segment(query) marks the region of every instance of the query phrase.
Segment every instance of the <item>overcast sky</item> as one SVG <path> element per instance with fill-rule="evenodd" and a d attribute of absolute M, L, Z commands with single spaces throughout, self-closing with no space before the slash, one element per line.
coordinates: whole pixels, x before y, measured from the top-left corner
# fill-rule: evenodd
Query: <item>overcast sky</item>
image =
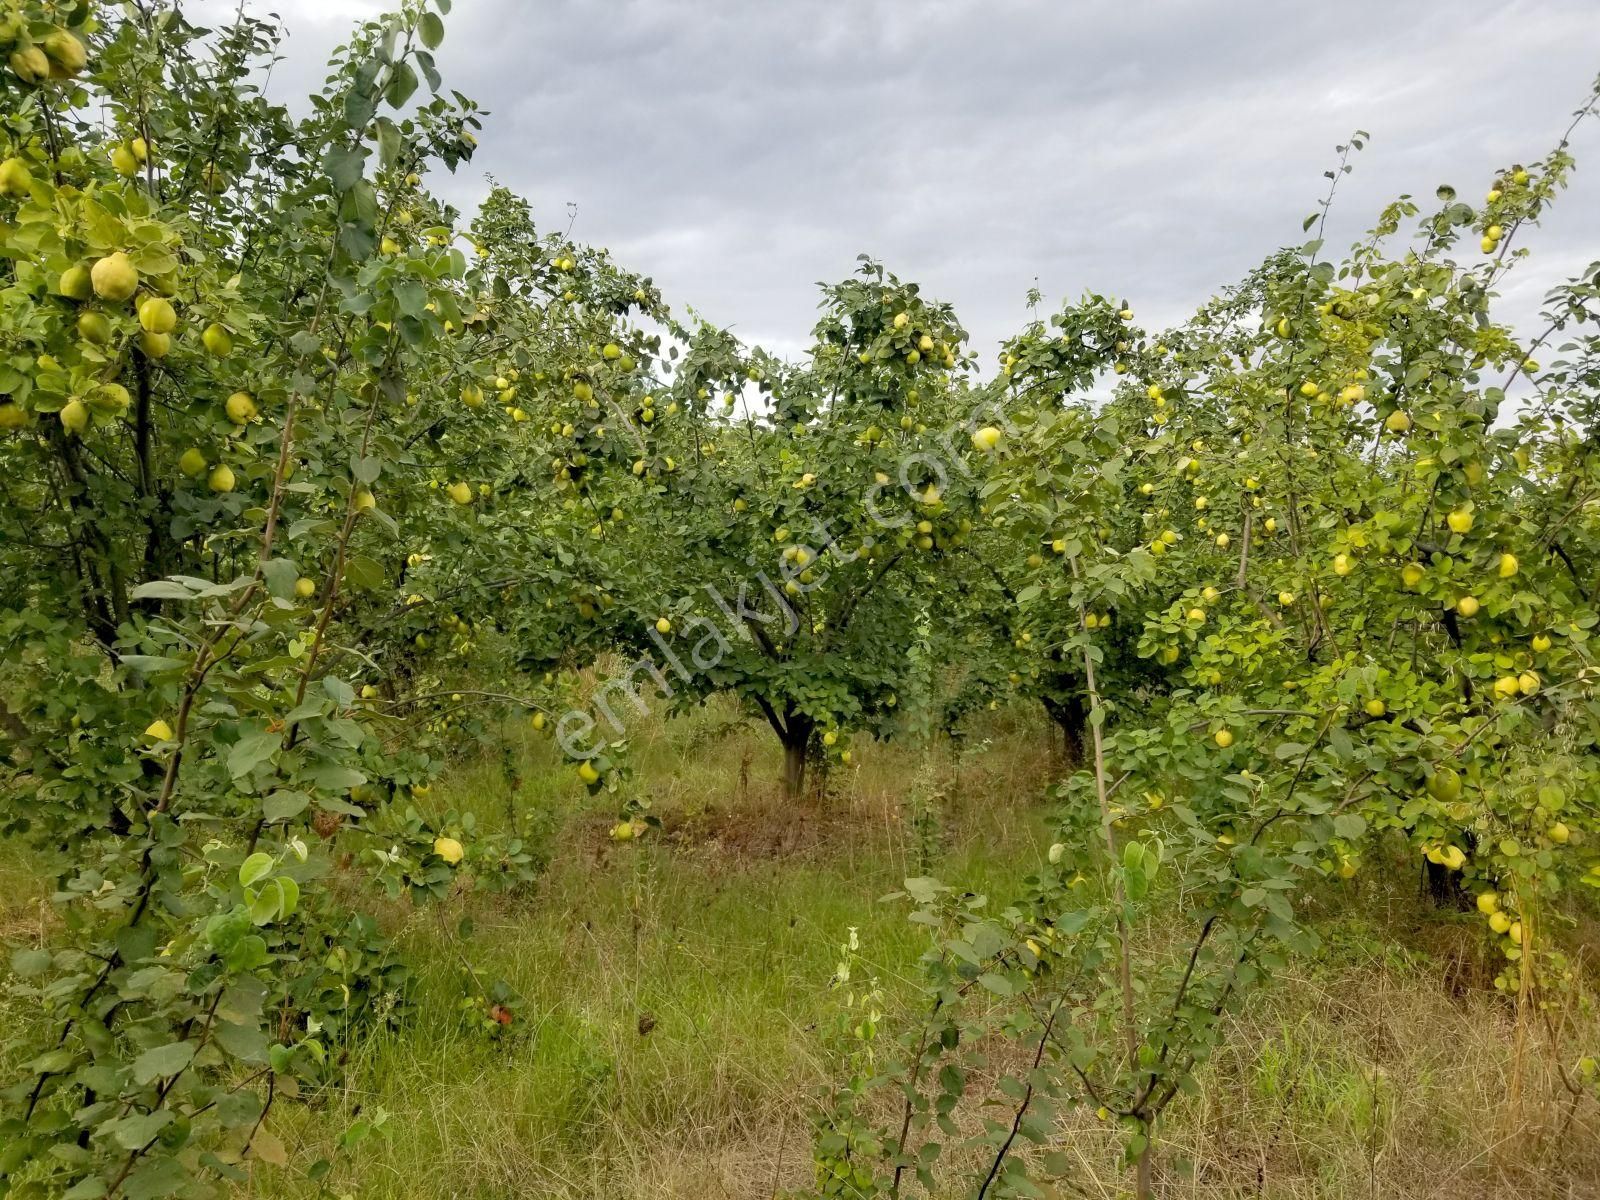
<path fill-rule="evenodd" d="M 544 228 L 565 225 L 567 201 L 579 206 L 575 235 L 655 278 L 670 301 L 784 353 L 803 346 L 817 307 L 816 281 L 844 277 L 864 251 L 956 306 L 987 362 L 996 341 L 1026 320 L 1026 290 L 1038 286 L 1048 311 L 1087 288 L 1127 298 L 1149 325 L 1173 322 L 1276 247 L 1301 241 L 1300 223 L 1323 193 L 1334 147 L 1358 127 L 1373 135 L 1337 200 L 1329 242 L 1342 250 L 1392 196 L 1408 191 L 1427 203 L 1443 181 L 1476 203 L 1499 165 L 1547 152 L 1600 69 L 1600 4 L 1595 0 L 1343 0 L 1335 5 L 1262 0 L 1130 0 L 1100 4 L 1039 0 L 456 0 L 439 58 L 446 81 L 488 109 L 480 151 L 471 167 L 429 184 L 470 212 L 491 175 L 529 198 Z M 1600 256 L 1600 121 L 1578 135 L 1576 185 L 1528 241 L 1538 257 L 1506 290 L 1509 309 L 1528 314 L 1548 285 Z M 282 12 L 291 33 L 270 93 L 287 103 L 319 82 L 326 52 L 381 0 L 248 0 L 253 8 Z M 205 0 L 187 7 L 201 17 L 232 9 L 235 0 Z"/>

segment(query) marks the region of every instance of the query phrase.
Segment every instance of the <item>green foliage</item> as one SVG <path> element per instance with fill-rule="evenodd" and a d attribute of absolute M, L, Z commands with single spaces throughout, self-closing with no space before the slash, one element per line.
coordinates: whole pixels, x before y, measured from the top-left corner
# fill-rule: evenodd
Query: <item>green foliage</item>
<path fill-rule="evenodd" d="M 337 1085 L 350 1035 L 406 1020 L 412 976 L 368 910 L 379 900 L 425 905 L 471 889 L 521 890 L 546 864 L 540 828 L 512 819 L 501 833 L 427 801 L 441 763 L 515 714 L 555 738 L 589 790 L 615 800 L 619 844 L 656 827 L 630 765 L 623 707 L 688 706 L 728 692 L 783 742 L 791 798 L 811 761 L 849 763 L 852 736 L 929 735 L 1012 688 L 1045 703 L 1079 769 L 1062 783 L 1059 840 L 1019 894 L 1002 903 L 919 875 L 904 885 L 925 952 L 922 1017 L 894 1035 L 854 939 L 838 968 L 846 1081 L 819 1113 L 817 1190 L 851 1197 L 960 1186 L 977 1197 L 1041 1195 L 1030 1175 L 1065 1169 L 1050 1143 L 1057 1115 L 1078 1104 L 1119 1125 L 1143 1195 L 1157 1122 L 1217 1049 L 1221 1016 L 1315 940 L 1301 917 L 1307 890 L 1356 875 L 1382 842 L 1407 842 L 1450 891 L 1474 892 L 1522 1013 L 1553 1004 L 1567 895 L 1600 884 L 1596 626 L 1600 268 L 1591 266 L 1548 298 L 1548 330 L 1527 344 L 1493 316 L 1494 293 L 1573 165 L 1564 142 L 1541 162 L 1505 169 L 1480 207 L 1443 188 L 1433 213 L 1398 201 L 1341 261 L 1325 261 L 1321 237 L 1276 255 L 1177 329 L 1151 336 L 1122 304 L 1092 293 L 1004 343 L 996 376 L 982 379 L 955 314 L 872 261 L 829 288 L 805 358 L 789 363 L 669 310 L 650 281 L 537 226 L 526 202 L 495 187 L 470 225 L 426 190 L 424 175 L 470 162 L 479 116 L 434 65 L 449 3 L 415 1 L 358 28 L 300 118 L 266 101 L 253 81 L 280 44 L 275 19 L 199 30 L 175 7 L 8 2 L 0 19 L 4 158 L 0 168 L 0 830 L 63 861 L 53 899 L 63 927 L 11 956 L 11 989 L 42 1017 L 0 1102 L 0 1192 L 79 1197 L 209 1196 L 286 1157 L 272 1110 Z M 496 1042 L 519 1039 L 517 994 L 462 956 L 462 1024 Z M 1192 938 L 1179 954 L 1136 947 L 1132 933 L 1157 904 L 1179 904 Z M 913 813 L 921 867 L 937 869 L 939 788 L 929 780 Z M 1365 134 L 1340 147 L 1320 223 Z M 345 1129 L 341 1150 L 382 1131 L 380 1115 Z M 1021 1069 L 993 1071 L 995 1040 L 1014 1042 Z"/>
<path fill-rule="evenodd" d="M 10 774 L 0 795 L 5 830 L 68 854 L 55 901 L 67 922 L 62 943 L 16 954 L 17 985 L 47 1016 L 47 1039 L 4 1095 L 0 1189 L 78 1196 L 204 1195 L 285 1153 L 268 1128 L 271 1108 L 338 1078 L 328 1047 L 355 1025 L 401 1019 L 409 975 L 371 919 L 349 909 L 356 876 L 376 895 L 440 898 L 460 885 L 518 886 L 537 866 L 518 838 L 471 839 L 469 818 L 433 828 L 406 799 L 425 792 L 442 747 L 395 737 L 394 712 L 438 671 L 439 651 L 394 614 L 416 546 L 450 546 L 524 428 L 509 404 L 481 413 L 454 402 L 484 356 L 515 342 L 528 362 L 562 354 L 568 312 L 614 284 L 599 270 L 577 302 L 533 304 L 498 285 L 488 258 L 456 249 L 455 216 L 421 189 L 421 172 L 469 159 L 477 120 L 470 102 L 442 91 L 432 55 L 446 3 L 416 4 L 358 29 L 302 120 L 264 102 L 251 79 L 278 44 L 276 25 L 243 16 L 212 37 L 174 11 L 66 9 L 86 61 L 57 79 L 6 78 L 5 285 L 0 289 L 1 639 L 6 649 L 0 696 Z M 57 5 L 33 4 L 4 33 L 26 40 L 55 18 Z M 465 503 L 440 502 L 439 481 L 477 475 Z M 361 848 L 334 852 L 341 827 Z"/>
<path fill-rule="evenodd" d="M 1092 763 L 1062 785 L 1062 832 L 1030 894 L 1001 909 L 927 879 L 907 881 L 908 895 L 933 939 L 924 961 L 928 1014 L 901 1037 L 902 1055 L 834 1096 L 818 1150 L 819 1192 L 899 1195 L 912 1178 L 937 1191 L 941 1147 L 984 1165 L 960 1183 L 971 1196 L 1041 1195 L 1020 1145 L 1047 1146 L 1058 1105 L 1081 1104 L 1122 1125 L 1139 1195 L 1149 1194 L 1151 1130 L 1216 1050 L 1221 1015 L 1316 942 L 1300 911 L 1313 884 L 1354 876 L 1383 839 L 1405 838 L 1452 890 L 1473 893 L 1507 965 L 1495 985 L 1516 998 L 1526 1021 L 1569 973 L 1557 939 L 1566 893 L 1600 879 L 1592 845 L 1600 803 L 1594 751 L 1600 728 L 1590 633 L 1595 625 L 1594 493 L 1594 265 L 1551 296 L 1548 330 L 1527 345 L 1489 314 L 1511 236 L 1542 214 L 1571 167 L 1564 144 L 1542 162 L 1503 171 L 1480 211 L 1444 190 L 1411 247 L 1384 251 L 1412 207 L 1400 205 L 1341 263 L 1320 262 L 1321 241 L 1275 257 L 1184 325 L 1153 339 L 1097 296 L 1007 347 L 995 384 L 1015 425 L 984 486 L 991 574 L 1018 614 L 1005 628 L 1035 690 L 1060 679 L 1082 697 Z M 1135 945 L 1131 932 L 1159 896 L 1166 861 L 1178 867 L 1192 940 L 1186 954 L 1152 953 Z M 996 1036 L 1021 1042 L 1032 1063 L 971 1094 Z M 957 1104 L 979 1100 L 1012 1113 L 972 1135 L 947 1118 Z M 862 1100 L 880 1088 L 896 1095 L 900 1119 L 880 1129 Z M 1105 369 L 1126 377 L 1103 405 L 1074 397 Z M 1485 230 L 1476 262 L 1452 256 L 1465 228 Z M 1566 331 L 1548 371 L 1530 356 Z M 1363 137 L 1339 148 L 1341 178 Z M 1065 1159 L 1043 1154 L 1043 1175 L 1065 1170 Z"/>

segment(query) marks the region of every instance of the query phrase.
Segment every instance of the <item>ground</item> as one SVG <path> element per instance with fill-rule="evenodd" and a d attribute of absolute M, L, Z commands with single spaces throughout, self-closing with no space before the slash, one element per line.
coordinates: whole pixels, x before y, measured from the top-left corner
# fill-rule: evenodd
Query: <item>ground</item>
<path fill-rule="evenodd" d="M 525 894 L 461 896 L 434 908 L 386 907 L 382 920 L 418 972 L 407 1020 L 348 1045 L 343 1087 L 311 1107 L 280 1107 L 272 1123 L 292 1166 L 263 1169 L 248 1195 L 309 1198 L 318 1192 L 292 1165 L 313 1162 L 357 1116 L 387 1115 L 383 1133 L 342 1160 L 333 1192 L 377 1200 L 531 1197 L 552 1200 L 765 1200 L 808 1182 L 811 1103 L 838 1071 L 839 993 L 828 986 L 850 928 L 894 1007 L 908 996 L 922 941 L 898 904 L 880 899 L 918 872 L 1000 897 L 1016 887 L 1049 845 L 1050 731 L 1027 712 L 1002 713 L 955 758 L 948 746 L 861 746 L 856 766 L 832 773 L 827 802 L 795 810 L 776 797 L 781 752 L 764 730 L 719 707 L 642 729 L 635 759 L 665 830 L 639 844 L 612 844 L 605 812 L 590 802 L 546 742 L 531 733 L 455 763 L 419 806 L 470 808 L 493 827 L 514 807 L 549 840 L 550 866 Z M 1524 1058 L 1520 1123 L 1508 1116 L 1514 1012 L 1489 986 L 1494 972 L 1472 917 L 1436 910 L 1421 897 L 1409 864 L 1395 861 L 1315 898 L 1323 950 L 1262 990 L 1230 1024 L 1226 1046 L 1205 1073 L 1202 1094 L 1175 1108 L 1158 1144 L 1158 1194 L 1196 1199 L 1325 1197 L 1600 1196 L 1600 1116 L 1592 1100 L 1570 1103 L 1542 1040 Z M 1080 1173 L 1060 1196 L 1117 1197 L 1127 1185 L 1113 1131 L 1086 1112 L 1061 1133 Z M 11 847 L 0 853 L 0 934 L 15 944 L 52 919 L 35 869 Z M 471 978 L 509 982 L 512 1024 L 495 1034 L 461 998 Z M 1600 1020 L 1574 1014 L 1561 1051 L 1600 1044 Z M 1143 939 L 1183 932 L 1151 926 Z M 522 780 L 513 798 L 507 762 Z"/>

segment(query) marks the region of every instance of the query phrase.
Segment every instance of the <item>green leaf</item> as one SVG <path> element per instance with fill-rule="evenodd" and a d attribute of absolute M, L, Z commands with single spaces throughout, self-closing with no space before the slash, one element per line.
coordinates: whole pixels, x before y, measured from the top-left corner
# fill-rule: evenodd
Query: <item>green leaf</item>
<path fill-rule="evenodd" d="M 264 940 L 259 935 L 251 934 L 238 940 L 224 956 L 225 965 L 232 971 L 240 972 L 256 969 L 265 963 L 268 958 L 267 948 Z"/>
<path fill-rule="evenodd" d="M 261 1101 L 255 1091 L 245 1090 L 226 1094 L 218 1100 L 215 1111 L 219 1122 L 225 1129 L 237 1129 L 253 1126 L 260 1117 Z M 263 1050 L 263 1060 L 269 1051 Z M 244 1061 L 258 1061 L 252 1058 Z"/>
<path fill-rule="evenodd" d="M 72 1067 L 76 1061 L 76 1054 L 68 1049 L 63 1048 L 49 1051 L 36 1057 L 26 1064 L 25 1070 L 33 1075 L 55 1074 L 63 1072 Z"/>
<path fill-rule="evenodd" d="M 344 579 L 352 589 L 360 591 L 376 591 L 383 586 L 385 576 L 381 564 L 369 557 L 357 555 L 350 558 L 344 567 Z"/>
<path fill-rule="evenodd" d="M 271 856 L 259 851 L 250 855 L 240 866 L 238 876 L 241 886 L 249 887 L 265 877 L 271 872 L 274 862 Z"/>
<path fill-rule="evenodd" d="M 271 759 L 282 743 L 282 735 L 265 728 L 259 728 L 245 735 L 229 750 L 228 767 L 231 777 L 237 780 L 249 775 L 255 768 Z"/>
<path fill-rule="evenodd" d="M 274 558 L 263 564 L 261 569 L 270 594 L 282 600 L 292 597 L 295 583 L 299 576 L 298 566 L 291 560 L 282 558 Z"/>
<path fill-rule="evenodd" d="M 353 687 L 345 680 L 334 675 L 323 676 L 321 683 L 323 692 L 339 707 L 347 707 L 354 703 L 355 695 Z"/>
<path fill-rule="evenodd" d="M 324 171 L 332 183 L 336 191 L 343 193 L 353 188 L 361 179 L 366 152 L 359 147 L 336 147 L 329 150 L 324 160 Z"/>
<path fill-rule="evenodd" d="M 367 776 L 358 770 L 331 763 L 323 763 L 307 769 L 301 774 L 304 781 L 321 790 L 332 793 L 347 793 L 353 788 L 367 781 Z"/>
<path fill-rule="evenodd" d="M 442 83 L 441 77 L 434 63 L 433 55 L 425 50 L 417 51 L 415 56 L 418 64 L 421 68 L 431 91 L 437 93 Z M 440 9 L 448 12 L 448 7 L 440 0 Z"/>
<path fill-rule="evenodd" d="M 344 120 L 351 130 L 364 130 L 376 110 L 377 98 L 372 88 L 381 64 L 379 60 L 373 59 L 361 64 L 357 71 L 354 83 L 345 94 L 343 106 Z"/>
<path fill-rule="evenodd" d="M 240 906 L 228 911 L 216 913 L 208 919 L 205 932 L 207 943 L 213 950 L 224 957 L 233 949 L 248 930 L 248 918 Z"/>
<path fill-rule="evenodd" d="M 27 978 L 40 974 L 49 969 L 53 961 L 52 956 L 47 950 L 31 948 L 16 950 L 11 959 L 11 969 L 18 977 Z"/>
<path fill-rule="evenodd" d="M 414 93 L 419 83 L 416 72 L 409 63 L 401 61 L 394 68 L 393 73 L 385 92 L 385 100 L 392 108 L 401 109 Z"/>
<path fill-rule="evenodd" d="M 427 289 L 420 282 L 408 281 L 398 285 L 394 290 L 395 302 L 403 315 L 420 318 L 426 311 L 426 307 L 429 302 Z"/>
<path fill-rule="evenodd" d="M 170 580 L 155 580 L 140 585 L 132 590 L 130 595 L 133 600 L 154 599 L 191 600 L 196 595 L 191 589 L 178 582 Z"/>
<path fill-rule="evenodd" d="M 443 21 L 437 14 L 429 12 L 423 14 L 418 25 L 418 30 L 421 41 L 430 50 L 437 49 L 444 37 L 445 29 Z"/>
<path fill-rule="evenodd" d="M 307 793 L 285 790 L 278 790 L 268 795 L 264 800 L 262 806 L 262 819 L 268 823 L 275 823 L 285 821 L 298 815 L 310 805 L 311 798 Z"/>
<path fill-rule="evenodd" d="M 251 916 L 255 925 L 264 926 L 273 922 L 283 911 L 283 897 L 282 880 L 272 879 L 263 885 L 250 904 Z"/>
<path fill-rule="evenodd" d="M 376 124 L 379 153 L 379 168 L 386 171 L 393 169 L 398 161 L 403 142 L 401 132 L 389 118 L 380 118 Z"/>
<path fill-rule="evenodd" d="M 142 675 L 147 676 L 182 669 L 188 665 L 186 660 L 166 656 L 144 655 L 123 655 L 120 661 L 122 665 Z"/>
<path fill-rule="evenodd" d="M 298 907 L 300 894 L 299 884 L 290 876 L 281 876 L 276 880 L 281 893 L 281 900 L 280 913 L 283 918 L 291 917 Z"/>
<path fill-rule="evenodd" d="M 179 1160 L 171 1158 L 149 1159 L 130 1175 L 123 1184 L 121 1195 L 128 1200 L 150 1200 L 173 1195 L 185 1189 L 191 1181 L 188 1171 Z"/>
<path fill-rule="evenodd" d="M 125 1150 L 138 1150 L 149 1142 L 174 1119 L 174 1113 L 169 1109 L 159 1109 L 153 1112 L 128 1116 L 102 1126 L 98 1132 L 100 1136 L 107 1136 L 118 1146 Z"/>
<path fill-rule="evenodd" d="M 1367 827 L 1367 821 L 1359 814 L 1349 813 L 1345 813 L 1335 816 L 1333 823 L 1334 831 L 1337 836 L 1348 841 L 1353 841 L 1360 838 L 1365 834 Z"/>
<path fill-rule="evenodd" d="M 1015 994 L 1015 988 L 1010 979 L 1003 975 L 993 972 L 988 972 L 979 976 L 978 983 L 988 990 L 1000 996 L 1008 997 Z"/>
<path fill-rule="evenodd" d="M 167 1078 L 184 1070 L 193 1059 L 198 1047 L 195 1042 L 183 1041 L 160 1046 L 145 1052 L 133 1060 L 131 1074 L 134 1083 L 142 1086 L 161 1078 Z"/>

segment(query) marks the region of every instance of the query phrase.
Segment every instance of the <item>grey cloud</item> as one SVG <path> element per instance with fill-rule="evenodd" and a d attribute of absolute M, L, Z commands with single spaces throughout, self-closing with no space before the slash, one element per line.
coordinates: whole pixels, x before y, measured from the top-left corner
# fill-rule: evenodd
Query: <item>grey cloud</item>
<path fill-rule="evenodd" d="M 1037 281 L 1049 307 L 1089 287 L 1128 298 L 1148 322 L 1173 321 L 1277 247 L 1301 240 L 1300 223 L 1323 193 L 1334 146 L 1359 126 L 1374 136 L 1342 188 L 1328 232 L 1332 249 L 1355 241 L 1386 201 L 1405 191 L 1426 202 L 1441 181 L 1476 199 L 1499 165 L 1546 152 L 1600 66 L 1600 29 L 1590 0 L 1439 5 L 1362 0 L 1336 5 L 1162 2 L 1089 5 L 1026 0 L 847 3 L 836 0 L 635 0 L 619 3 L 457 0 L 440 58 L 447 80 L 491 110 L 475 164 L 439 189 L 470 210 L 488 172 L 530 198 L 545 226 L 565 224 L 565 201 L 579 204 L 578 237 L 611 247 L 620 261 L 653 275 L 671 300 L 783 351 L 803 346 L 816 308 L 815 280 L 843 277 L 863 250 L 956 305 L 983 353 L 1025 318 L 1024 292 Z M 1600 255 L 1598 127 L 1578 142 L 1577 184 L 1532 239 L 1536 266 L 1512 277 L 1506 303 L 1522 316 L 1552 282 Z M 371 3 L 277 2 L 295 33 L 273 92 L 316 81 L 322 54 Z"/>

